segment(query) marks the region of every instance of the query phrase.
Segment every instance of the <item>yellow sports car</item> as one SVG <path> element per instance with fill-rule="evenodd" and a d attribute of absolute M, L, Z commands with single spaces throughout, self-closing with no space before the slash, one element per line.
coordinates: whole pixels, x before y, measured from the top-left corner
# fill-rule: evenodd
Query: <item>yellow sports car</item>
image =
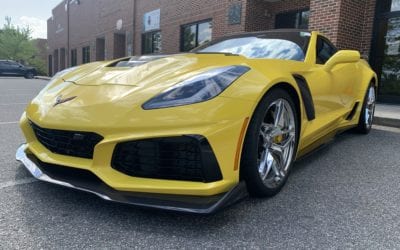
<path fill-rule="evenodd" d="M 375 108 L 377 77 L 366 61 L 361 59 L 359 51 L 339 50 L 320 33 L 297 30 L 273 30 L 265 32 L 241 34 L 213 41 L 188 53 L 165 56 L 161 55 L 125 58 L 113 61 L 92 63 L 68 69 L 57 74 L 29 105 L 21 119 L 21 127 L 27 141 L 17 150 L 16 157 L 37 179 L 93 193 L 107 200 L 147 207 L 197 213 L 210 213 L 235 202 L 247 195 L 265 197 L 277 194 L 285 184 L 295 160 L 324 143 L 340 131 L 353 128 L 364 134 L 370 132 Z"/>

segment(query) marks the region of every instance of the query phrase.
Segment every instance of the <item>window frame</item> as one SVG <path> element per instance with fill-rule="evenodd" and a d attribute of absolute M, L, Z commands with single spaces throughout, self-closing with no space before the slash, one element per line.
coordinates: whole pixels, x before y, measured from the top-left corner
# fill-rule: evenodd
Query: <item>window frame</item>
<path fill-rule="evenodd" d="M 211 18 L 207 18 L 209 19 L 205 19 L 189 23 L 182 25 L 181 26 L 180 33 L 181 31 L 180 38 L 180 51 L 183 52 L 188 52 L 200 46 L 199 43 L 199 28 L 200 24 L 207 23 L 211 23 L 211 39 L 212 41 L 213 19 Z M 194 47 L 189 49 L 190 50 L 185 50 L 184 45 L 184 29 L 188 27 L 194 26 L 195 24 L 196 26 L 195 45 Z"/>
<path fill-rule="evenodd" d="M 325 65 L 339 50 L 334 44 L 325 37 L 321 35 L 318 35 L 317 38 L 316 47 L 316 51 L 315 56 L 316 54 L 315 63 L 315 64 L 320 65 Z M 329 46 L 335 51 L 325 62 L 321 63 L 319 60 L 319 40 L 323 40 L 321 41 L 324 42 Z"/>

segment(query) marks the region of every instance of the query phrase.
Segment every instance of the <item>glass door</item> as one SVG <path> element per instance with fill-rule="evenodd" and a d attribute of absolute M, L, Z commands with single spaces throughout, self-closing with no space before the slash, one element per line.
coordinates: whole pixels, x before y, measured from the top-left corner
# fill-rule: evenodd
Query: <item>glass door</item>
<path fill-rule="evenodd" d="M 400 17 L 396 17 L 394 18 L 390 18 L 384 22 L 386 22 L 386 34 L 384 38 L 384 51 L 382 60 L 381 81 L 380 94 L 388 99 L 388 98 L 393 97 L 390 99 L 400 99 Z"/>
<path fill-rule="evenodd" d="M 378 92 L 378 101 L 393 103 L 400 103 L 400 0 L 380 0 L 377 5 L 377 13 L 376 17 L 374 42 L 372 47 L 371 60 L 371 64 L 380 78 L 380 82 Z"/>

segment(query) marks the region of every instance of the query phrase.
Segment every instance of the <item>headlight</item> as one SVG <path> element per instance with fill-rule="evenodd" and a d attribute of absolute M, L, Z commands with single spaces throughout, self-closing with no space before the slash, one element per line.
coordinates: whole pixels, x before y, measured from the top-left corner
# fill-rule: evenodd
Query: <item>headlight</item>
<path fill-rule="evenodd" d="M 141 106 L 146 110 L 179 106 L 203 102 L 211 99 L 217 96 L 221 93 L 236 80 L 250 69 L 249 67 L 241 66 L 229 66 L 225 67 L 210 70 L 188 79 L 168 89 L 162 93 L 146 102 Z"/>

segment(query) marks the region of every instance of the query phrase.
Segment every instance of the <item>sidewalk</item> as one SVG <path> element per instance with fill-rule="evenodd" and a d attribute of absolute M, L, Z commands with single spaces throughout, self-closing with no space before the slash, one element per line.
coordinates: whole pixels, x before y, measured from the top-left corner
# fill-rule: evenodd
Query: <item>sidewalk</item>
<path fill-rule="evenodd" d="M 378 125 L 394 127 L 400 128 L 400 105 L 377 104 L 376 107 L 375 113 L 374 124 Z"/>

